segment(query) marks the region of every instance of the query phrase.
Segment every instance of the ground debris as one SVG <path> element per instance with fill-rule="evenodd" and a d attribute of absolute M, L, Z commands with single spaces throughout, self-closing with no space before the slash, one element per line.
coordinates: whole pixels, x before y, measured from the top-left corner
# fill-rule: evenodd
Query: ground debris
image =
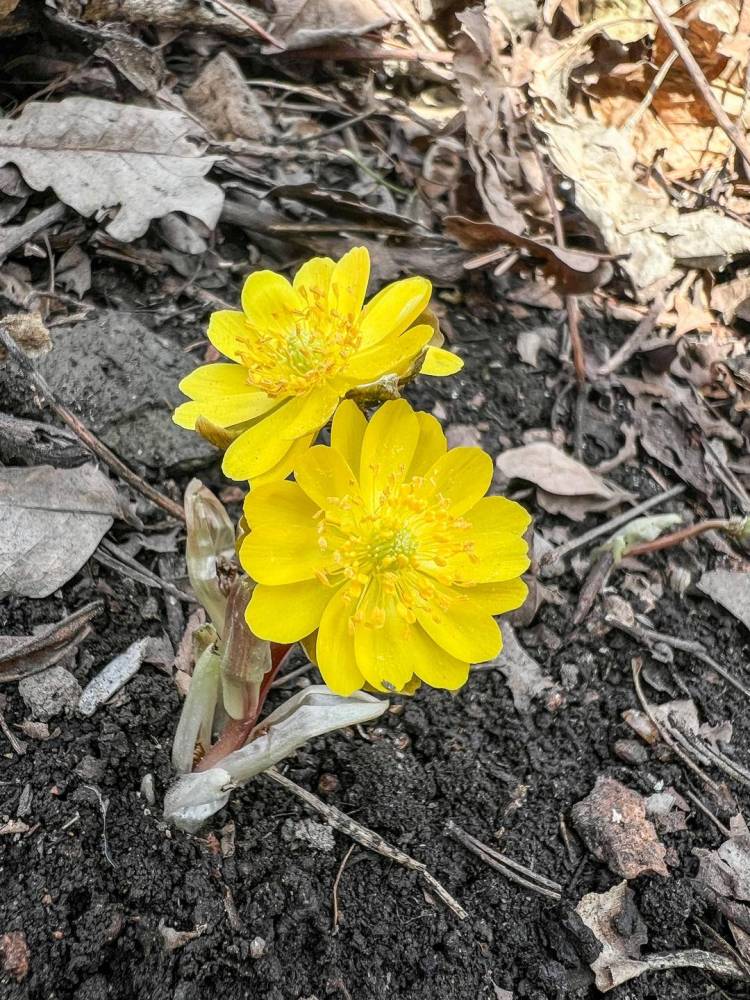
<path fill-rule="evenodd" d="M 123 503 L 107 476 L 92 463 L 69 469 L 56 469 L 49 466 L 0 469 L 0 599 L 12 594 L 38 598 L 49 596 L 71 578 L 90 557 L 116 517 L 124 517 L 126 513 Z"/>
<path fill-rule="evenodd" d="M 161 935 L 164 947 L 169 952 L 175 951 L 183 947 L 191 941 L 201 936 L 207 929 L 208 924 L 200 924 L 193 930 L 179 930 L 167 925 L 162 918 L 159 924 L 158 930 Z"/>
<path fill-rule="evenodd" d="M 2 960 L 2 967 L 5 972 L 14 978 L 19 984 L 28 976 L 30 954 L 25 935 L 22 931 L 13 931 L 3 934 L 0 938 L 0 956 Z"/>
<path fill-rule="evenodd" d="M 69 713 L 74 710 L 81 695 L 81 688 L 75 676 L 62 665 L 57 665 L 43 672 L 21 679 L 19 686 L 19 691 L 34 720 L 45 722 L 63 713 Z"/>
<path fill-rule="evenodd" d="M 606 776 L 599 776 L 592 793 L 572 807 L 571 815 L 574 826 L 593 855 L 607 864 L 614 873 L 628 880 L 643 874 L 656 874 L 665 876 L 669 874 L 665 861 L 665 847 L 659 842 L 654 826 L 646 817 L 646 803 L 639 793 Z"/>
<path fill-rule="evenodd" d="M 539 664 L 523 647 L 518 640 L 512 625 L 506 620 L 502 623 L 503 648 L 497 658 L 489 667 L 496 667 L 506 676 L 516 710 L 524 714 L 530 710 L 533 700 L 546 690 L 554 687 L 550 677 L 544 674 Z"/>
<path fill-rule="evenodd" d="M 697 587 L 707 596 L 722 606 L 744 624 L 746 628 L 750 629 L 750 575 L 746 572 L 735 572 L 727 570 L 715 570 L 704 573 L 698 582 Z"/>
<path fill-rule="evenodd" d="M 590 893 L 582 898 L 576 910 L 583 922 L 592 932 L 603 949 L 590 965 L 595 974 L 598 989 L 605 992 L 645 971 L 647 967 L 640 959 L 641 948 L 647 943 L 648 937 L 645 925 L 635 905 L 635 894 L 629 887 L 627 881 L 623 881 L 605 893 Z"/>
<path fill-rule="evenodd" d="M 53 185 L 60 199 L 86 217 L 104 209 L 118 209 L 106 229 L 110 236 L 121 241 L 131 241 L 144 234 L 151 220 L 175 210 L 187 211 L 212 228 L 217 223 L 223 200 L 222 189 L 203 178 L 216 160 L 201 149 L 202 132 L 188 116 L 178 111 L 160 110 L 72 95 L 60 101 L 28 103 L 19 117 L 5 120 L 0 128 L 0 163 L 15 162 L 30 185 L 37 191 Z"/>
<path fill-rule="evenodd" d="M 139 670 L 144 660 L 148 659 L 155 644 L 159 647 L 162 640 L 146 637 L 133 642 L 127 649 L 112 660 L 88 683 L 77 704 L 78 711 L 85 716 L 90 716 L 128 682 Z"/>

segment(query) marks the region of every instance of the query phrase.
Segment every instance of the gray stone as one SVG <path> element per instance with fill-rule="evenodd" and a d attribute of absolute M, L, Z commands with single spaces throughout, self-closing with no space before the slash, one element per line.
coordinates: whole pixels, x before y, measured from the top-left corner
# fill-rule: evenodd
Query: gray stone
<path fill-rule="evenodd" d="M 136 466 L 162 467 L 176 471 L 199 468 L 216 459 L 218 452 L 197 434 L 177 427 L 171 420 L 172 407 L 186 400 L 178 390 L 179 380 L 195 367 L 191 358 L 165 335 L 151 331 L 129 313 L 111 310 L 99 312 L 92 318 L 72 326 L 56 328 L 53 351 L 38 361 L 39 369 L 57 394 L 97 435 L 125 461 Z"/>
<path fill-rule="evenodd" d="M 40 673 L 22 679 L 19 683 L 19 692 L 34 719 L 45 722 L 61 713 L 74 710 L 81 695 L 81 688 L 73 674 L 64 667 L 58 665 Z"/>

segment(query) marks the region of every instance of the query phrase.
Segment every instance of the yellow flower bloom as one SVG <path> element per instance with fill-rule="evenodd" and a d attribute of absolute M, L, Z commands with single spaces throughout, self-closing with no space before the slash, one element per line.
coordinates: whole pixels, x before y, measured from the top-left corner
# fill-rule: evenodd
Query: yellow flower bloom
<path fill-rule="evenodd" d="M 242 311 L 218 311 L 211 316 L 207 336 L 216 349 L 233 362 L 202 365 L 180 382 L 180 390 L 192 399 L 175 410 L 174 422 L 189 429 L 214 426 L 211 440 L 229 439 L 222 471 L 231 479 L 259 482 L 286 477 L 319 431 L 330 419 L 339 401 L 354 389 L 390 375 L 406 378 L 418 364 L 421 374 L 450 375 L 461 369 L 461 359 L 431 343 L 435 330 L 427 323 L 412 325 L 425 310 L 431 295 L 431 283 L 423 277 L 407 278 L 388 285 L 363 306 L 371 267 L 366 248 L 353 248 L 336 263 L 328 258 L 313 258 L 299 269 L 292 282 L 271 271 L 251 273 L 242 290 Z"/>
<path fill-rule="evenodd" d="M 494 475 L 492 459 L 479 448 L 460 447 L 448 451 L 442 428 L 432 415 L 414 412 L 405 400 L 386 402 L 368 422 L 355 404 L 347 399 L 335 412 L 330 446 L 314 446 L 295 464 L 295 481 L 272 482 L 254 490 L 245 498 L 245 516 L 250 529 L 240 548 L 240 563 L 257 582 L 247 613 L 248 624 L 259 637 L 287 644 L 316 634 L 315 655 L 324 680 L 332 690 L 346 696 L 366 683 L 379 690 L 402 691 L 414 675 L 436 688 L 457 689 L 466 682 L 470 664 L 495 658 L 502 646 L 501 633 L 493 616 L 520 607 L 528 591 L 520 576 L 528 567 L 527 546 L 522 536 L 531 519 L 521 505 L 499 496 L 484 497 Z"/>

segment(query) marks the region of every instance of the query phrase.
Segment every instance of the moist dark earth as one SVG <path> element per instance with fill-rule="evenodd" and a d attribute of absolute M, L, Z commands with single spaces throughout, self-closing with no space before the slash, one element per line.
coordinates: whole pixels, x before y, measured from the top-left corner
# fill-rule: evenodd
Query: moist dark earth
<path fill-rule="evenodd" d="M 598 948 L 572 912 L 584 893 L 609 889 L 620 879 L 587 852 L 571 827 L 569 811 L 606 774 L 647 795 L 659 780 L 682 791 L 696 787 L 681 766 L 650 751 L 646 764 L 626 764 L 612 752 L 615 740 L 634 737 L 620 713 L 636 706 L 630 660 L 648 653 L 617 631 L 601 631 L 598 610 L 578 629 L 571 624 L 580 581 L 571 572 L 554 581 L 563 603 L 545 605 L 518 637 L 557 686 L 536 700 L 527 715 L 518 714 L 501 671 L 480 669 L 456 695 L 424 689 L 411 698 L 397 699 L 375 727 L 338 733 L 311 743 L 287 763 L 286 774 L 426 864 L 469 913 L 463 922 L 426 892 L 418 875 L 356 844 L 339 880 L 339 927 L 333 932 L 333 883 L 352 841 L 336 831 L 330 853 L 294 836 L 295 823 L 309 815 L 297 800 L 263 776 L 247 786 L 195 837 L 168 828 L 160 819 L 162 797 L 170 781 L 169 749 L 181 704 L 168 673 L 147 664 L 117 697 L 89 719 L 64 715 L 51 720 L 49 741 L 30 740 L 17 729 L 28 713 L 15 684 L 3 685 L 5 719 L 27 746 L 19 757 L 0 735 L 0 824 L 16 816 L 23 788 L 32 786 L 26 833 L 0 836 L 0 932 L 24 932 L 31 964 L 25 980 L 0 979 L 0 995 L 9 1000 L 196 1000 L 200 998 L 470 1000 L 537 1000 L 599 997 L 589 965 Z M 535 313 L 521 320 L 501 309 L 452 306 L 452 343 L 466 359 L 466 370 L 454 380 L 423 380 L 410 391 L 412 400 L 450 424 L 477 425 L 490 452 L 521 443 L 523 432 L 556 424 L 570 431 L 575 417 L 557 359 L 542 359 L 540 371 L 520 363 L 515 347 L 518 331 L 544 323 L 560 326 L 559 315 Z M 92 561 L 59 593 L 44 601 L 9 600 L 0 606 L 0 633 L 23 634 L 100 596 L 106 604 L 72 669 L 82 685 L 133 640 L 167 627 L 163 596 Z M 727 937 L 727 926 L 695 889 L 696 847 L 715 848 L 725 838 L 695 809 L 684 832 L 663 835 L 670 863 L 669 877 L 643 876 L 631 883 L 650 938 L 645 953 L 714 946 L 704 927 Z M 748 635 L 736 621 L 690 590 L 683 598 L 666 587 L 650 618 L 661 631 L 702 639 L 720 662 L 741 677 L 748 661 Z M 747 759 L 747 708 L 741 694 L 677 654 L 674 668 L 708 722 L 734 720 L 734 753 Z M 691 969 L 644 975 L 610 992 L 613 1000 L 744 997 L 747 988 Z M 445 834 L 448 820 L 563 886 L 563 900 L 556 904 L 505 880 Z M 600 413 L 597 435 L 586 433 L 584 456 L 592 464 L 615 453 L 621 442 L 607 430 L 622 399 L 600 400 L 594 395 L 589 406 Z M 39 416 L 29 392 L 6 368 L 0 378 L 0 397 L 16 415 Z M 643 499 L 662 487 L 632 466 L 613 475 Z M 161 332 L 177 350 L 201 336 L 201 325 Z M 590 351 L 600 338 L 623 339 L 621 334 L 588 320 L 583 333 Z M 170 952 L 159 926 L 202 933 Z M 140 788 L 146 773 L 155 778 L 156 804 L 150 807 Z M 159 487 L 170 489 L 168 470 L 147 470 Z M 215 466 L 201 475 L 214 489 L 224 485 Z M 557 523 L 533 505 L 533 493 L 525 496 L 540 524 Z M 577 526 L 564 521 L 575 534 L 602 520 L 600 514 Z M 283 689 L 272 692 L 271 707 L 284 697 Z M 107 806 L 105 830 L 97 789 Z M 741 788 L 734 788 L 741 809 L 747 805 Z M 665 566 L 664 556 L 652 556 L 651 566 Z M 176 476 L 175 496 L 187 480 Z M 138 556 L 155 567 L 155 555 Z"/>

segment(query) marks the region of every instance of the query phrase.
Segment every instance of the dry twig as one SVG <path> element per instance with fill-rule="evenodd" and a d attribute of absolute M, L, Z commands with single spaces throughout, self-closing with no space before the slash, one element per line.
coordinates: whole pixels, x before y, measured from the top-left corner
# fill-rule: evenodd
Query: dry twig
<path fill-rule="evenodd" d="M 510 880 L 547 898 L 557 901 L 561 899 L 562 887 L 557 883 L 542 876 L 475 838 L 450 819 L 446 826 L 446 832 L 456 840 L 479 857 L 487 864 Z"/>
<path fill-rule="evenodd" d="M 433 892 L 462 920 L 469 916 L 461 906 L 428 870 L 425 865 L 398 849 L 387 843 L 382 837 L 355 821 L 335 807 L 322 802 L 317 796 L 300 786 L 273 767 L 262 773 L 289 791 L 325 818 L 330 825 L 351 837 L 363 846 L 390 859 L 419 874 Z"/>
<path fill-rule="evenodd" d="M 148 499 L 178 520 L 185 521 L 185 514 L 181 505 L 158 491 L 131 469 L 104 444 L 69 410 L 57 399 L 44 378 L 37 370 L 29 358 L 18 346 L 4 326 L 0 322 L 0 340 L 21 370 L 45 402 L 62 421 L 68 425 L 89 450 L 109 466 L 112 471 Z"/>

